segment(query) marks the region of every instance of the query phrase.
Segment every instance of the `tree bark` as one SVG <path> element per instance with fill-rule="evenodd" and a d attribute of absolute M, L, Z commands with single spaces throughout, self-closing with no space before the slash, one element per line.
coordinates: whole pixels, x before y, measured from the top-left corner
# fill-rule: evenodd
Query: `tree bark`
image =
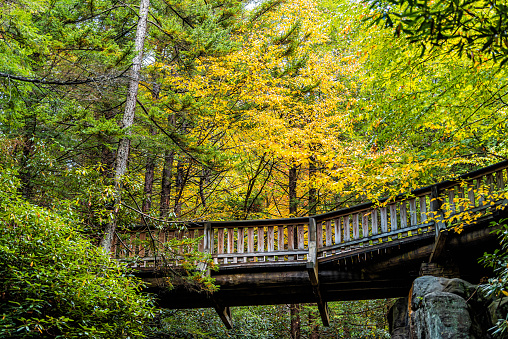
<path fill-rule="evenodd" d="M 176 192 L 174 208 L 174 212 L 176 217 L 179 218 L 181 213 L 182 204 L 181 200 L 183 192 L 184 186 L 184 167 L 183 162 L 182 160 L 178 160 L 177 164 L 175 188 Z"/>
<path fill-rule="evenodd" d="M 170 203 L 171 183 L 172 171 L 174 160 L 174 151 L 166 151 L 164 158 L 164 162 L 162 174 L 161 189 L 160 212 L 160 217 L 163 218 L 167 217 L 169 210 Z"/>
<path fill-rule="evenodd" d="M 115 190 L 113 220 L 106 224 L 103 237 L 100 244 L 106 254 L 110 252 L 113 239 L 116 228 L 119 206 L 121 199 L 122 179 L 126 172 L 130 146 L 130 128 L 133 124 L 138 92 L 141 64 L 142 64 L 144 43 L 147 33 L 147 20 L 150 4 L 150 0 L 140 0 L 139 18 L 136 32 L 135 45 L 135 50 L 137 53 L 134 58 L 130 72 L 130 79 L 124 113 L 121 126 L 125 132 L 126 136 L 120 139 L 115 162 L 115 171 L 114 180 Z"/>
<path fill-rule="evenodd" d="M 291 218 L 297 216 L 298 209 L 297 190 L 296 192 L 297 184 L 297 167 L 293 165 L 289 170 L 288 177 L 289 212 Z M 300 318 L 301 304 L 290 304 L 290 310 L 291 322 L 290 329 L 291 339 L 300 339 L 301 335 L 300 322 Z M 297 232 L 293 232 L 294 234 L 294 239 L 293 243 L 296 244 L 298 243 Z"/>
<path fill-rule="evenodd" d="M 314 315 L 313 315 L 311 310 L 309 310 L 308 316 L 309 324 L 309 328 L 311 332 L 310 331 L 309 339 L 319 339 L 320 335 L 319 330 L 319 326 L 315 319 Z"/>
<path fill-rule="evenodd" d="M 144 196 L 142 206 L 142 213 L 148 214 L 151 208 L 152 196 L 153 191 L 154 173 L 156 161 L 155 163 L 155 158 L 152 154 L 148 155 L 145 170 L 144 192 Z"/>
<path fill-rule="evenodd" d="M 311 156 L 309 160 L 309 182 L 310 186 L 309 188 L 308 209 L 308 214 L 310 215 L 314 215 L 316 214 L 317 206 L 317 191 L 314 185 L 313 181 L 315 178 L 316 166 L 314 156 Z"/>

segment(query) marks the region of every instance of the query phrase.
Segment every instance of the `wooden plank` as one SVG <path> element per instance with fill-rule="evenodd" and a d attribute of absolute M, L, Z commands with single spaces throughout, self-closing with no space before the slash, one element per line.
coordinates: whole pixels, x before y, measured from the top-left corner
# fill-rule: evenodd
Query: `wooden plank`
<path fill-rule="evenodd" d="M 245 228 L 238 228 L 237 235 L 237 252 L 240 253 L 244 253 L 245 240 L 244 233 Z"/>
<path fill-rule="evenodd" d="M 504 188 L 505 184 L 503 174 L 503 170 L 499 170 L 501 171 L 496 172 L 496 187 L 498 190 L 502 190 Z"/>
<path fill-rule="evenodd" d="M 218 231 L 217 241 L 218 241 L 217 249 L 217 253 L 220 254 L 224 253 L 224 228 L 219 228 Z"/>
<path fill-rule="evenodd" d="M 341 227 L 340 219 L 339 218 L 334 220 L 335 234 L 335 244 L 340 244 L 342 240 Z"/>
<path fill-rule="evenodd" d="M 484 194 L 480 193 L 483 191 L 483 178 L 479 178 L 478 177 L 476 186 L 478 191 L 479 196 L 478 201 L 478 205 L 479 207 L 484 205 L 485 198 Z"/>
<path fill-rule="evenodd" d="M 274 226 L 268 226 L 267 231 L 267 250 L 270 252 L 274 251 L 275 246 L 274 245 Z"/>
<path fill-rule="evenodd" d="M 305 240 L 304 238 L 305 226 L 301 224 L 299 225 L 297 225 L 297 232 L 298 244 L 298 248 L 299 250 L 303 250 L 305 247 Z"/>
<path fill-rule="evenodd" d="M 410 226 L 413 226 L 417 224 L 418 223 L 417 218 L 416 200 L 417 199 L 413 198 L 409 200 L 410 212 Z"/>
<path fill-rule="evenodd" d="M 227 253 L 233 253 L 234 251 L 234 229 L 230 228 L 228 229 L 227 230 Z"/>
<path fill-rule="evenodd" d="M 259 252 L 263 252 L 265 247 L 264 234 L 264 227 L 258 227 L 258 232 L 257 247 L 257 251 Z"/>
<path fill-rule="evenodd" d="M 377 209 L 373 209 L 371 212 L 372 226 L 372 233 L 373 235 L 377 235 L 379 231 L 378 218 L 378 211 Z"/>
<path fill-rule="evenodd" d="M 470 205 L 470 207 L 475 207 L 475 203 L 474 186 L 472 182 L 470 184 L 469 182 L 467 189 L 468 197 Z"/>
<path fill-rule="evenodd" d="M 217 257 L 222 258 L 246 257 L 272 256 L 298 255 L 300 255 L 308 254 L 308 251 L 304 249 L 305 250 L 279 251 L 268 252 L 266 251 L 262 252 L 242 253 L 229 253 L 217 254 Z"/>
<path fill-rule="evenodd" d="M 393 231 L 398 229 L 397 207 L 397 204 L 395 203 L 389 205 L 390 217 L 390 230 Z"/>
<path fill-rule="evenodd" d="M 317 241 L 316 239 L 317 247 L 319 248 L 323 247 L 323 226 L 324 222 L 320 223 L 318 221 L 317 226 Z"/>
<path fill-rule="evenodd" d="M 464 191 L 464 187 L 460 186 L 457 189 L 457 195 L 459 203 L 459 208 L 460 212 L 463 212 L 464 210 L 464 199 L 465 195 Z"/>
<path fill-rule="evenodd" d="M 284 235 L 284 226 L 280 225 L 278 227 L 277 237 L 278 235 L 278 246 L 277 250 L 282 251 L 285 249 L 284 242 L 285 242 Z"/>
<path fill-rule="evenodd" d="M 431 263 L 436 261 L 440 257 L 443 252 L 445 246 L 446 240 L 448 233 L 449 232 L 445 230 L 440 232 L 439 233 L 435 241 L 435 243 L 428 262 Z"/>
<path fill-rule="evenodd" d="M 353 221 L 353 238 L 356 239 L 354 240 L 359 239 L 359 215 L 360 214 L 356 213 L 352 215 Z"/>
<path fill-rule="evenodd" d="M 362 215 L 362 236 L 363 238 L 367 238 L 369 235 L 369 224 L 368 226 L 369 217 L 368 219 L 369 212 L 363 212 Z"/>
<path fill-rule="evenodd" d="M 214 308 L 223 323 L 227 329 L 232 329 L 233 325 L 231 315 L 231 311 L 229 307 L 225 307 L 221 305 L 214 300 L 213 305 L 214 303 Z"/>
<path fill-rule="evenodd" d="M 493 184 L 494 182 L 493 174 L 491 173 L 486 176 L 486 185 L 488 188 L 488 193 L 491 194 L 494 190 Z"/>
<path fill-rule="evenodd" d="M 380 213 L 381 221 L 380 219 L 381 225 L 381 234 L 386 233 L 388 232 L 388 228 L 387 213 L 387 207 L 381 207 L 380 209 Z"/>
<path fill-rule="evenodd" d="M 426 195 L 424 196 L 419 197 L 420 209 L 420 219 L 421 217 L 420 223 L 424 224 L 427 220 L 427 197 Z"/>
<path fill-rule="evenodd" d="M 205 243 L 204 234 L 204 229 L 199 229 L 198 232 L 198 237 L 203 237 L 203 238 L 200 242 L 198 246 L 198 251 L 203 252 L 204 252 L 204 241 Z"/>
<path fill-rule="evenodd" d="M 163 245 L 165 242 L 165 232 L 162 230 L 160 230 L 158 236 L 159 243 L 158 244 L 159 251 L 161 251 L 163 249 Z"/>
<path fill-rule="evenodd" d="M 450 188 L 449 190 L 448 188 L 448 193 L 449 211 L 447 211 L 451 214 L 453 214 L 456 212 L 455 199 L 455 190 L 454 188 Z"/>
<path fill-rule="evenodd" d="M 146 232 L 144 231 L 142 232 L 140 232 L 139 237 L 140 244 L 139 249 L 139 257 L 141 257 L 141 258 L 145 257 L 146 238 Z M 116 240 L 116 238 L 113 239 Z"/>
<path fill-rule="evenodd" d="M 344 241 L 347 242 L 351 240 L 350 233 L 349 216 L 350 215 L 343 217 L 344 235 Z"/>
<path fill-rule="evenodd" d="M 292 226 L 287 226 L 288 247 L 288 248 L 286 249 L 291 250 L 295 249 L 294 242 L 294 226 L 290 225 Z"/>
<path fill-rule="evenodd" d="M 326 237 L 325 235 L 326 241 L 326 246 L 328 246 L 332 245 L 332 233 L 331 220 L 327 220 L 325 223 L 325 227 Z"/>
<path fill-rule="evenodd" d="M 400 222 L 401 228 L 406 228 L 407 226 L 407 206 L 406 201 L 402 201 L 400 204 Z"/>
<path fill-rule="evenodd" d="M 253 227 L 249 227 L 247 231 L 247 252 L 250 253 L 254 252 L 254 231 Z"/>
<path fill-rule="evenodd" d="M 425 224 L 421 224 L 409 227 L 405 229 L 399 229 L 395 231 L 369 236 L 367 239 L 368 241 L 375 240 L 389 236 L 397 235 L 401 233 L 410 231 L 414 231 L 418 229 L 421 227 L 427 227 L 433 225 L 433 223 L 427 223 Z M 337 245 L 331 245 L 333 246 L 323 248 L 323 250 L 327 250 L 328 251 L 340 248 L 344 248 L 345 247 L 341 244 Z M 348 245 L 355 245 L 365 241 L 365 239 L 359 239 L 357 240 L 353 240 L 349 242 L 348 241 Z M 421 237 L 422 235 L 415 232 L 414 232 L 412 237 Z M 365 249 L 361 250 L 365 252 Z"/>

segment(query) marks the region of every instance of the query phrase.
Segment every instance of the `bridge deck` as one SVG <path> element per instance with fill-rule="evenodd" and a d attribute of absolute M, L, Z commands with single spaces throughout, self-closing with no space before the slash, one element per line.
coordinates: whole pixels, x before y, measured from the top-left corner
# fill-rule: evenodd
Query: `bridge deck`
<path fill-rule="evenodd" d="M 129 259 L 144 277 L 154 279 L 157 271 L 156 253 L 160 253 L 164 243 L 174 237 L 202 237 L 198 250 L 212 255 L 213 261 L 219 265 L 219 271 L 211 273 L 220 287 L 219 291 L 212 296 L 183 290 L 178 287 L 170 293 L 156 288 L 163 306 L 174 308 L 187 307 L 215 307 L 226 323 L 229 316 L 226 306 L 284 303 L 317 302 L 324 322 L 327 318 L 326 301 L 377 298 L 406 295 L 413 279 L 418 276 L 421 263 L 438 259 L 444 247 L 455 254 L 447 257 L 459 262 L 476 262 L 477 257 L 497 243 L 487 227 L 491 221 L 499 220 L 507 203 L 506 197 L 508 160 L 461 176 L 455 179 L 412 191 L 408 194 L 367 203 L 328 213 L 303 218 L 210 222 L 191 224 L 185 230 L 161 229 L 150 231 L 141 227 L 121 234 L 113 249 L 113 257 L 123 260 Z M 461 268 L 461 276 L 484 274 L 483 270 L 465 264 Z M 461 234 L 447 234 L 447 229 L 461 224 L 464 230 Z M 187 249 L 175 249 L 175 253 Z"/>

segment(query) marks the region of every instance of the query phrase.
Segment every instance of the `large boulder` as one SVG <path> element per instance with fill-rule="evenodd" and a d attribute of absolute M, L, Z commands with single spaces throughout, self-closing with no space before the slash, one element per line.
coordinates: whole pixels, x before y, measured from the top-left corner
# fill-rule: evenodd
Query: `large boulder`
<path fill-rule="evenodd" d="M 478 287 L 460 279 L 452 279 L 430 276 L 423 276 L 414 281 L 409 297 L 398 299 L 391 308 L 388 315 L 391 337 L 393 339 L 488 339 L 493 337 L 489 331 L 497 320 L 505 317 L 508 306 L 508 298 L 496 300 L 485 298 Z"/>

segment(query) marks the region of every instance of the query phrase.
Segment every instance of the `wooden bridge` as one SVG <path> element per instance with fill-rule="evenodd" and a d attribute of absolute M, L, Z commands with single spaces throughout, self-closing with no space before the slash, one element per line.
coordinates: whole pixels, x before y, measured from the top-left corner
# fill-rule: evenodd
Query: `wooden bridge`
<path fill-rule="evenodd" d="M 498 246 L 497 240 L 488 225 L 506 216 L 507 167 L 508 160 L 464 175 L 454 179 L 412 191 L 408 194 L 367 203 L 328 213 L 302 218 L 209 222 L 189 225 L 184 232 L 173 229 L 157 229 L 150 232 L 143 228 L 123 232 L 113 248 L 113 256 L 121 260 L 130 260 L 140 276 L 150 283 L 148 290 L 157 293 L 160 307 L 177 308 L 215 307 L 226 326 L 231 327 L 230 306 L 301 303 L 317 303 L 324 325 L 329 324 L 327 301 L 369 299 L 407 296 L 413 280 L 421 274 L 429 273 L 460 277 L 473 282 L 490 273 L 477 263 L 480 256 Z M 198 250 L 212 255 L 213 261 L 219 265 L 218 271 L 209 272 L 221 288 L 213 294 L 190 290 L 178 285 L 170 291 L 155 282 L 163 278 L 154 255 L 154 243 L 161 245 L 173 237 L 202 237 Z M 461 225 L 461 234 L 449 230 Z"/>

